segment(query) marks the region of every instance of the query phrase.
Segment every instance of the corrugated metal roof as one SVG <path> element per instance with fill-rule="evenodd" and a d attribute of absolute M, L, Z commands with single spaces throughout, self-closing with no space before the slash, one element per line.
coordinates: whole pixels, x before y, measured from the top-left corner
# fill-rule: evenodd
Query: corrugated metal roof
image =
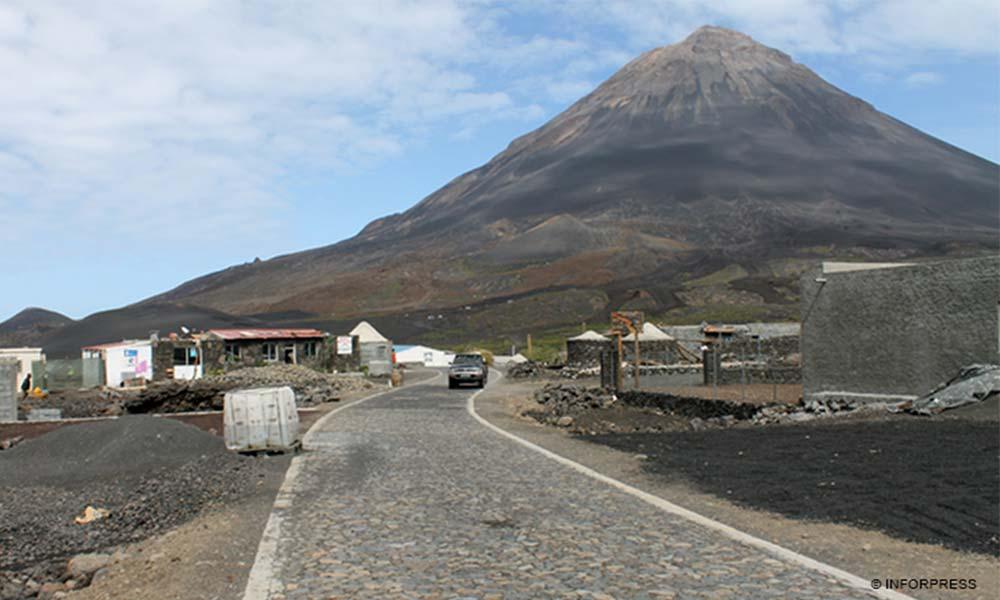
<path fill-rule="evenodd" d="M 121 341 L 104 343 L 82 347 L 82 350 L 102 350 L 116 347 L 134 345 L 147 345 L 151 343 L 150 340 L 123 340 Z"/>
<path fill-rule="evenodd" d="M 722 326 L 708 325 L 703 328 L 704 333 L 708 334 L 725 333 L 732 334 L 736 332 L 736 328 L 733 326 Z"/>
<path fill-rule="evenodd" d="M 282 329 L 262 328 L 243 328 L 239 329 L 211 329 L 206 332 L 226 340 L 250 340 L 283 339 L 317 338 L 325 337 L 325 333 L 316 329 L 302 328 L 294 329 L 286 328 Z"/>

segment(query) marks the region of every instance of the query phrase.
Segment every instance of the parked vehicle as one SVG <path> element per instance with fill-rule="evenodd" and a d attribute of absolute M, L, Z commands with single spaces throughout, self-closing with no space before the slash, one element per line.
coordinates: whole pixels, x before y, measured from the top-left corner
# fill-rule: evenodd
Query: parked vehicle
<path fill-rule="evenodd" d="M 488 367 L 485 359 L 481 354 L 457 354 L 448 372 L 449 388 L 454 389 L 464 384 L 475 384 L 480 388 L 484 387 L 488 379 Z"/>

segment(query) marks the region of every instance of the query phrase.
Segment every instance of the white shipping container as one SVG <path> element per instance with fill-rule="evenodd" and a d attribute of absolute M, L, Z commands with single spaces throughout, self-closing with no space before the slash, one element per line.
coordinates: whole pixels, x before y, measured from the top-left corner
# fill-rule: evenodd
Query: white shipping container
<path fill-rule="evenodd" d="M 293 390 L 288 387 L 239 390 L 226 393 L 224 404 L 224 432 L 225 442 L 228 449 L 243 452 L 263 450 L 289 450 L 300 445 L 299 422 Z"/>

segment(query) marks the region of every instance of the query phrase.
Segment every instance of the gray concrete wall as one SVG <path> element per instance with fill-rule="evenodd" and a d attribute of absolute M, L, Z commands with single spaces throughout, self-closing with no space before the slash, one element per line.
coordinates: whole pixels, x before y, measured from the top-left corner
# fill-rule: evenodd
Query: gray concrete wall
<path fill-rule="evenodd" d="M 392 372 L 392 367 L 391 359 L 392 353 L 392 342 L 365 342 L 360 344 L 360 362 L 362 367 L 367 367 L 369 375 L 386 375 Z"/>
<path fill-rule="evenodd" d="M 841 272 L 824 272 L 820 267 L 802 276 L 802 366 L 805 397 L 839 396 L 873 400 L 922 395 L 957 373 L 959 368 L 971 363 L 1000 363 L 998 344 L 998 300 L 1000 296 L 1000 257 L 993 256 L 915 264 L 911 266 Z"/>
<path fill-rule="evenodd" d="M 19 364 L 17 360 L 12 360 L 2 359 L 0 362 L 0 422 L 5 421 L 13 421 L 17 420 L 17 414 L 19 386 L 17 379 Z"/>

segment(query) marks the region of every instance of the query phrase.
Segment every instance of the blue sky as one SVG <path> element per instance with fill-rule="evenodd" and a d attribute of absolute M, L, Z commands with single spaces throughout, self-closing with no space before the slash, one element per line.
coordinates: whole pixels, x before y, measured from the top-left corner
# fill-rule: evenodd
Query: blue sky
<path fill-rule="evenodd" d="M 140 300 L 193 277 L 235 264 L 332 243 L 353 235 L 373 218 L 404 210 L 456 176 L 485 162 L 516 137 L 542 124 L 644 50 L 678 41 L 703 23 L 732 27 L 785 51 L 828 80 L 891 115 L 973 153 L 998 161 L 999 10 L 992 1 L 734 0 L 707 3 L 693 0 L 579 0 L 559 3 L 434 0 L 255 2 L 232 0 L 172 0 L 155 7 L 139 2 L 72 2 L 0 1 L 0 215 L 5 250 L 0 257 L 0 321 L 27 306 L 43 306 L 76 317 Z"/>

